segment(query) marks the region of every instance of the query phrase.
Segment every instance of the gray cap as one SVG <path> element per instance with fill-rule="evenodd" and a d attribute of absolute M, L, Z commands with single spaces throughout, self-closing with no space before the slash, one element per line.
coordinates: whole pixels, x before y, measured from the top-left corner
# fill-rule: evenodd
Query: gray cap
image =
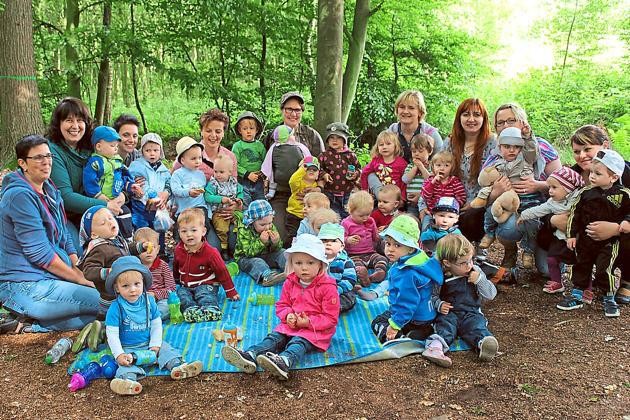
<path fill-rule="evenodd" d="M 261 120 L 254 113 L 249 111 L 246 111 L 241 113 L 238 117 L 234 126 L 234 130 L 238 137 L 239 133 L 238 132 L 238 126 L 241 120 L 246 119 L 252 119 L 256 122 L 257 132 L 257 136 L 261 135 L 263 128 L 263 126 Z"/>
<path fill-rule="evenodd" d="M 282 95 L 280 103 L 280 108 L 282 109 L 287 101 L 292 98 L 296 98 L 300 103 L 303 106 L 305 102 L 303 97 L 299 92 L 295 91 L 291 91 Z"/>
<path fill-rule="evenodd" d="M 340 122 L 335 122 L 330 124 L 326 128 L 326 139 L 332 135 L 336 135 L 342 137 L 345 141 L 347 143 L 349 135 L 349 130 L 348 126 L 344 123 Z"/>
<path fill-rule="evenodd" d="M 499 145 L 511 145 L 523 147 L 524 145 L 524 139 L 523 141 L 521 130 L 515 127 L 508 127 L 502 131 L 499 137 L 498 141 Z"/>
<path fill-rule="evenodd" d="M 141 151 L 145 144 L 150 142 L 153 143 L 158 144 L 161 148 L 161 159 L 165 159 L 164 151 L 163 142 L 161 138 L 158 134 L 154 133 L 148 133 L 144 135 L 143 135 L 141 139 L 140 148 Z"/>

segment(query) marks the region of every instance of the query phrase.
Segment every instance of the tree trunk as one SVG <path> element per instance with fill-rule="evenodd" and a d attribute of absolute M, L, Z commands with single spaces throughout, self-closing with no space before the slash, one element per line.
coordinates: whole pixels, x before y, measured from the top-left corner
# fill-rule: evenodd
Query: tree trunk
<path fill-rule="evenodd" d="M 130 90 L 129 85 L 128 70 L 128 66 L 126 58 L 124 57 L 120 67 L 121 71 L 121 77 L 122 95 L 124 106 L 127 108 L 131 107 L 131 103 L 129 97 Z"/>
<path fill-rule="evenodd" d="M 32 5 L 30 0 L 12 0 L 6 3 L 6 8 L 0 12 L 0 71 L 0 167 L 15 159 L 13 147 L 22 136 L 29 134 L 44 132 L 44 125 L 41 116 L 40 102 L 35 70 L 33 43 Z"/>
<path fill-rule="evenodd" d="M 103 7 L 103 36 L 101 39 L 101 59 L 99 68 L 97 90 L 94 117 L 98 125 L 103 125 L 107 121 L 104 117 L 105 113 L 110 75 L 109 42 L 109 32 L 111 20 L 112 6 L 111 0 L 105 0 Z"/>
<path fill-rule="evenodd" d="M 136 68 L 135 53 L 132 49 L 131 56 L 132 82 L 134 98 L 136 107 L 140 115 L 143 127 L 144 133 L 148 133 L 145 117 L 141 108 L 138 92 L 137 79 Z M 133 1 L 130 5 L 131 27 L 132 35 L 135 39 L 135 27 L 134 10 L 134 6 Z"/>
<path fill-rule="evenodd" d="M 260 21 L 261 43 L 261 52 L 259 66 L 259 91 L 261 103 L 261 110 L 262 115 L 266 115 L 266 95 L 265 76 L 265 72 L 267 52 L 267 33 L 264 14 L 265 12 L 265 0 L 261 0 L 261 17 Z"/>
<path fill-rule="evenodd" d="M 108 74 L 105 105 L 103 117 L 104 124 L 108 125 L 111 120 L 112 103 L 113 89 L 112 70 Z"/>
<path fill-rule="evenodd" d="M 317 76 L 314 102 L 315 108 L 315 119 L 314 128 L 320 132 L 324 132 L 327 124 L 341 120 L 342 63 L 343 53 L 343 23 L 344 5 L 343 0 L 319 0 L 318 9 L 317 48 Z"/>
<path fill-rule="evenodd" d="M 370 14 L 370 0 L 356 0 L 352 32 L 349 41 L 349 52 L 343 77 L 342 94 L 342 102 L 341 121 L 346 122 L 348 118 L 356 92 L 357 84 L 364 54 L 368 22 Z"/>
<path fill-rule="evenodd" d="M 67 83 L 67 94 L 77 98 L 81 98 L 81 78 L 77 67 L 79 58 L 78 53 L 74 46 L 74 42 L 70 33 L 74 26 L 74 29 L 78 28 L 80 15 L 78 0 L 66 0 L 66 7 L 65 11 L 66 17 L 66 30 L 65 35 L 66 39 L 65 48 L 66 61 Z"/>

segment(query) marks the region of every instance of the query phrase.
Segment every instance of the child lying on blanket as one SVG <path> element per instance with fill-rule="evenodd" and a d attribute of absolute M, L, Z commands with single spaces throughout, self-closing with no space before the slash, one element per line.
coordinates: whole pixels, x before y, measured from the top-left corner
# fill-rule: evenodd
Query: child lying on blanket
<path fill-rule="evenodd" d="M 327 260 L 323 242 L 313 235 L 304 234 L 297 237 L 291 248 L 285 251 L 287 258 L 287 278 L 283 285 L 280 298 L 276 303 L 276 314 L 281 321 L 272 332 L 260 342 L 249 347 L 244 351 L 228 346 L 222 347 L 222 356 L 230 364 L 247 373 L 253 374 L 259 366 L 282 380 L 287 380 L 289 376 L 289 369 L 308 353 L 316 351 L 327 351 L 337 327 L 340 308 L 336 282 L 327 273 Z"/>
<path fill-rule="evenodd" d="M 444 284 L 440 288 L 436 288 L 432 301 L 432 305 L 439 313 L 434 324 L 435 333 L 429 337 L 425 344 L 426 348 L 421 356 L 443 367 L 449 367 L 453 364 L 451 360 L 445 353 L 458 335 L 468 344 L 479 351 L 479 360 L 484 361 L 491 361 L 495 356 L 498 350 L 498 342 L 487 327 L 487 320 L 482 312 L 480 307 L 482 302 L 492 300 L 496 295 L 496 288 L 479 267 L 473 264 L 474 246 L 462 235 L 449 234 L 438 241 L 435 258 L 442 264 L 445 276 Z"/>
<path fill-rule="evenodd" d="M 441 268 L 437 260 L 429 258 L 419 247 L 420 231 L 417 221 L 413 217 L 406 215 L 400 215 L 393 220 L 389 226 L 381 235 L 385 240 L 385 253 L 392 264 L 388 272 L 390 308 L 375 318 L 372 322 L 372 330 L 381 343 L 405 336 L 422 341 L 432 333 L 432 323 L 436 316 L 436 312 L 430 301 L 433 286 L 442 284 L 443 276 Z"/>
<path fill-rule="evenodd" d="M 142 390 L 142 385 L 137 381 L 146 375 L 139 360 L 133 360 L 136 352 L 149 350 L 157 356 L 152 360 L 145 360 L 146 365 L 157 363 L 161 369 L 168 369 L 172 379 L 179 380 L 199 375 L 202 369 L 202 362 L 185 363 L 179 351 L 173 348 L 162 339 L 162 323 L 157 305 L 153 296 L 146 293 L 152 283 L 152 275 L 148 268 L 143 265 L 137 257 L 123 256 L 115 261 L 106 279 L 106 288 L 109 293 L 116 295 L 116 299 L 109 308 L 105 321 L 108 344 L 119 366 L 110 385 L 112 391 L 121 395 L 138 395 Z"/>

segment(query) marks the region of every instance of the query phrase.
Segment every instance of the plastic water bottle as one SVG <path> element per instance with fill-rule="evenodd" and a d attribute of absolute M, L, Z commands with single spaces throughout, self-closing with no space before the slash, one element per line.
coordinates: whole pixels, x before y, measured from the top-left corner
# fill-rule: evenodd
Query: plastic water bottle
<path fill-rule="evenodd" d="M 102 376 L 108 379 L 112 379 L 115 375 L 118 368 L 118 365 L 112 355 L 105 355 L 100 358 L 101 372 Z"/>
<path fill-rule="evenodd" d="M 172 324 L 177 324 L 183 322 L 183 316 L 181 312 L 180 304 L 180 300 L 176 292 L 172 290 L 169 294 L 167 302 L 169 309 L 170 320 Z"/>
<path fill-rule="evenodd" d="M 348 165 L 346 175 L 346 179 L 352 180 L 354 178 L 356 169 L 354 165 Z"/>
<path fill-rule="evenodd" d="M 148 350 L 138 350 L 131 353 L 132 357 L 132 362 L 134 365 L 141 366 L 153 365 L 153 364 L 157 363 L 157 356 L 155 352 L 147 349 Z"/>
<path fill-rule="evenodd" d="M 223 330 L 224 338 L 226 345 L 235 348 L 237 347 L 238 339 L 238 329 L 236 325 L 232 323 L 230 319 L 228 319 L 222 330 Z"/>
<path fill-rule="evenodd" d="M 68 387 L 71 392 L 75 392 L 80 389 L 87 387 L 92 381 L 101 377 L 101 366 L 96 362 L 90 362 L 85 368 L 73 374 L 70 381 Z"/>
<path fill-rule="evenodd" d="M 73 343 L 71 339 L 66 337 L 59 339 L 47 353 L 44 359 L 45 363 L 50 365 L 58 362 L 71 348 Z"/>
<path fill-rule="evenodd" d="M 275 296 L 268 294 L 258 294 L 254 292 L 247 298 L 248 302 L 254 305 L 273 305 L 275 302 Z"/>

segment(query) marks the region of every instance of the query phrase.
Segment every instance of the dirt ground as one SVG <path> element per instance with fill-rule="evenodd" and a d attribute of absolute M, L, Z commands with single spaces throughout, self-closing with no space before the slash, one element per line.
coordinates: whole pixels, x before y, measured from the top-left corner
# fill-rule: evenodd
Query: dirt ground
<path fill-rule="evenodd" d="M 500 286 L 500 294 L 485 310 L 492 330 L 499 340 L 501 355 L 489 364 L 479 363 L 472 352 L 452 353 L 454 367 L 445 369 L 429 364 L 419 356 L 411 356 L 404 359 L 293 372 L 289 382 L 280 382 L 263 373 L 252 375 L 223 373 L 202 375 L 183 383 L 160 377 L 143 379 L 144 392 L 138 397 L 122 397 L 111 394 L 107 381 L 99 380 L 80 392 L 70 393 L 67 389 L 67 356 L 57 366 L 49 367 L 41 361 L 46 351 L 62 334 L 29 334 L 0 337 L 0 382 L 5 383 L 0 405 L 0 418 L 214 418 L 219 419 L 242 418 L 339 418 L 344 419 L 435 418 L 446 419 L 465 418 L 630 419 L 630 397 L 629 308 L 624 306 L 619 319 L 605 319 L 600 303 L 572 312 L 559 312 L 554 306 L 559 297 L 545 295 L 541 290 L 540 280 L 528 273 L 516 286 Z"/>

